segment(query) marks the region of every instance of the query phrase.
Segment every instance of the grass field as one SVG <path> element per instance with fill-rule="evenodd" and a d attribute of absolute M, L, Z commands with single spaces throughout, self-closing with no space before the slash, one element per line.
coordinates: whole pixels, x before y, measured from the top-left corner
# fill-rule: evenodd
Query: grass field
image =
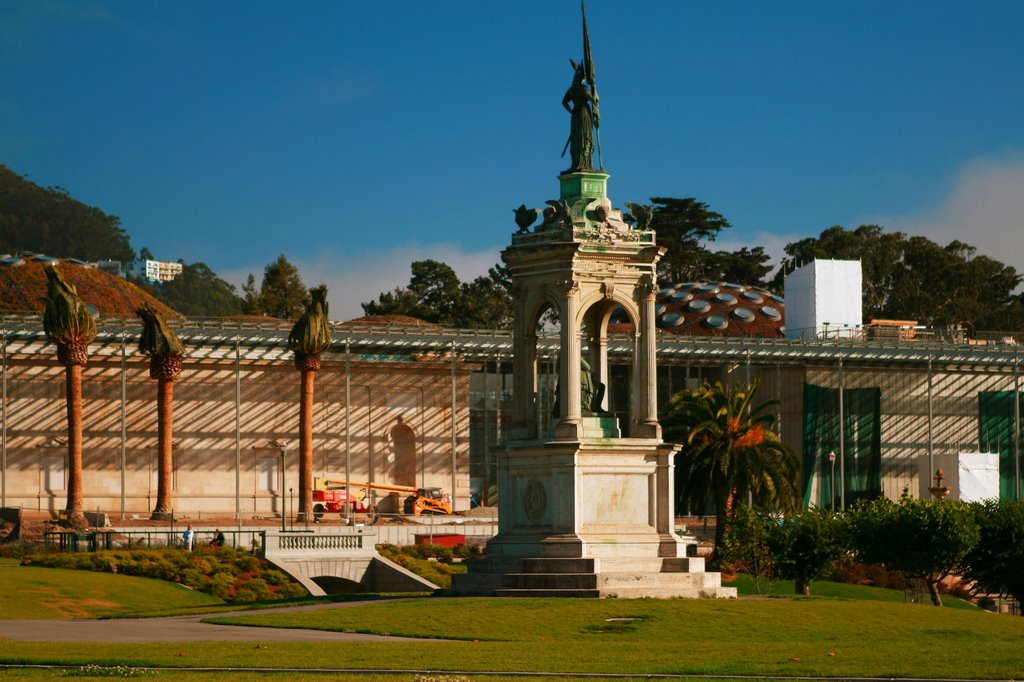
<path fill-rule="evenodd" d="M 515 679 L 543 679 L 542 672 L 610 674 L 643 675 L 665 674 L 907 677 L 1024 679 L 1024 619 L 981 612 L 902 603 L 902 593 L 894 593 L 897 600 L 849 598 L 887 591 L 818 583 L 812 589 L 820 596 L 837 589 L 843 597 L 800 599 L 778 598 L 722 601 L 654 600 L 522 600 L 429 598 L 374 602 L 328 611 L 214 617 L 219 622 L 342 630 L 416 637 L 392 642 L 286 643 L 222 642 L 133 644 L 55 643 L 4 641 L 0 647 L 1 663 L 101 664 L 182 668 L 195 666 L 370 670 L 504 671 L 539 674 Z M 32 618 L 78 616 L 65 604 L 95 598 L 107 603 L 91 615 L 196 608 L 185 599 L 206 598 L 171 584 L 112 575 L 20 567 L 1 561 L 0 613 L 30 615 L 33 600 L 43 603 L 57 593 L 61 606 L 37 608 Z M 192 673 L 183 671 L 145 675 L 154 679 L 254 679 L 256 673 Z M 65 675 L 61 671 L 3 671 L 3 679 L 38 679 Z M 388 677 L 361 672 L 340 678 L 348 680 L 414 680 L 411 671 Z M 341 675 L 303 674 L 287 673 L 286 679 L 339 679 Z M 472 676 L 467 679 L 500 681 L 513 678 Z"/>
<path fill-rule="evenodd" d="M 471 669 L 498 660 L 508 670 L 559 670 L 572 672 L 679 673 L 755 675 L 982 677 L 1021 678 L 1024 674 L 1024 619 L 986 613 L 875 601 L 816 599 L 776 599 L 715 601 L 430 599 L 381 603 L 322 613 L 289 613 L 216 619 L 234 623 L 347 630 L 418 637 L 459 638 L 459 643 L 413 643 L 426 665 L 444 667 L 446 655 Z"/>
<path fill-rule="evenodd" d="M 223 603 L 217 599 L 170 582 L 103 573 L 20 566 L 16 560 L 0 558 L 0 619 L 34 619 L 94 618 L 131 613 L 153 613 L 171 604 L 181 608 L 207 608 Z"/>

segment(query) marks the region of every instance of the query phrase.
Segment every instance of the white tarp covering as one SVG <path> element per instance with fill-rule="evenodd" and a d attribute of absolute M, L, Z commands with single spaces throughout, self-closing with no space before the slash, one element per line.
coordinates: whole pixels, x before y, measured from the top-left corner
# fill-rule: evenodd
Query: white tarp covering
<path fill-rule="evenodd" d="M 785 275 L 785 298 L 786 302 L 785 321 L 787 338 L 815 338 L 825 335 L 835 338 L 854 335 L 862 327 L 862 273 L 860 261 L 817 259 Z"/>
<path fill-rule="evenodd" d="M 919 457 L 919 497 L 924 498 L 932 498 L 929 488 L 935 485 L 935 469 L 941 468 L 944 476 L 943 486 L 948 486 L 952 489 L 945 499 L 971 502 L 999 498 L 999 453 L 969 453 L 965 452 L 952 454 L 936 454 L 933 458 L 933 469 L 929 470 L 928 456 Z"/>

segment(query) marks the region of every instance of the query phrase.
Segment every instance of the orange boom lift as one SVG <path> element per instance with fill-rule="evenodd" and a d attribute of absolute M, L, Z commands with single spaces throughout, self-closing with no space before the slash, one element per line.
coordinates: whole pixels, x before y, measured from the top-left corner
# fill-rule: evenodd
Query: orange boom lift
<path fill-rule="evenodd" d="M 367 506 L 365 502 L 368 490 L 409 493 L 404 501 L 403 513 L 413 515 L 434 514 L 451 515 L 452 511 L 450 496 L 437 487 L 422 488 L 369 482 L 349 481 L 350 489 L 360 489 L 353 494 L 343 479 L 320 477 L 314 477 L 313 493 L 314 517 L 318 520 L 326 513 L 342 513 L 348 506 L 353 513 L 365 513 L 375 518 L 377 511 L 374 505 Z"/>

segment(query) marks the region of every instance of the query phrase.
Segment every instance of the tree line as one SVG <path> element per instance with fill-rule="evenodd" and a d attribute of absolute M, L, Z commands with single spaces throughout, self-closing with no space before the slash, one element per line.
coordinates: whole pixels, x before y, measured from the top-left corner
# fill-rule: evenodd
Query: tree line
<path fill-rule="evenodd" d="M 929 326 L 964 325 L 971 330 L 1024 331 L 1024 293 L 1016 292 L 1024 277 L 1012 267 L 978 252 L 976 248 L 958 240 L 942 246 L 925 237 L 887 231 L 879 225 L 862 225 L 851 231 L 841 226 L 828 227 L 818 235 L 786 244 L 781 265 L 776 269 L 763 246 L 742 247 L 734 251 L 712 249 L 714 241 L 732 225 L 725 217 L 695 198 L 653 197 L 650 228 L 656 231 L 658 244 L 667 250 L 656 268 L 662 288 L 689 281 L 724 281 L 769 288 L 783 295 L 785 274 L 815 259 L 861 260 L 863 280 L 863 307 L 865 322 L 874 319 L 914 320 Z M 427 260 L 414 262 L 410 282 L 361 305 L 367 314 L 407 314 L 450 326 L 492 328 L 509 326 L 511 319 L 510 276 L 501 263 L 490 269 L 488 274 L 468 283 L 460 282 L 452 269 L 443 262 Z"/>
<path fill-rule="evenodd" d="M 731 224 L 725 216 L 695 198 L 651 197 L 651 226 L 666 252 L 657 269 L 662 287 L 689 281 L 725 281 L 764 286 L 783 294 L 785 273 L 816 258 L 861 260 L 863 272 L 863 306 L 865 318 L 910 319 L 932 326 L 963 324 L 970 328 L 997 331 L 1024 331 L 1024 293 L 1015 293 L 1024 278 L 1015 269 L 958 240 L 942 246 L 924 237 L 886 231 L 883 226 L 829 227 L 818 235 L 787 244 L 778 269 L 763 246 L 745 246 L 733 251 L 712 248 Z M 0 164 L 0 252 L 31 251 L 90 260 L 133 260 L 136 254 L 118 217 L 77 201 L 61 187 L 42 188 Z M 433 259 L 412 262 L 410 281 L 361 304 L 365 313 L 407 315 L 455 328 L 505 328 L 511 325 L 511 281 L 506 268 L 499 262 L 485 274 L 463 283 L 448 264 Z M 296 320 L 307 292 L 296 267 L 282 255 L 265 267 L 261 281 L 252 274 L 240 291 L 203 262 L 183 263 L 183 273 L 173 281 L 157 286 L 136 282 L 154 296 L 183 315 L 195 317 L 226 317 L 240 315 L 263 315 Z M 143 246 L 139 257 L 154 256 Z"/>
<path fill-rule="evenodd" d="M 1024 561 L 1024 500 L 991 500 L 971 503 L 933 499 L 915 499 L 904 493 L 900 500 L 879 499 L 861 502 L 846 512 L 814 507 L 781 515 L 743 504 L 737 505 L 718 555 L 719 566 L 749 573 L 759 592 L 777 578 L 793 580 L 796 594 L 810 595 L 813 581 L 860 574 L 853 564 L 910 592 L 924 591 L 933 605 L 942 606 L 942 589 L 948 581 L 975 597 L 998 595 L 1024 602 L 1024 573 L 1019 569 Z"/>

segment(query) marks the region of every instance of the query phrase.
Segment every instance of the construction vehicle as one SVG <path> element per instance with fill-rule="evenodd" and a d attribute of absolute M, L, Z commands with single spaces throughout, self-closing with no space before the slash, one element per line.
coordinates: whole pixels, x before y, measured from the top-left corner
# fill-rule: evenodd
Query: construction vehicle
<path fill-rule="evenodd" d="M 368 514 L 372 511 L 365 505 L 366 491 L 362 490 L 359 494 L 350 496 L 344 482 L 315 476 L 312 494 L 314 521 L 319 521 L 326 513 L 355 514 Z M 372 516 L 376 516 L 375 509 Z"/>
<path fill-rule="evenodd" d="M 349 481 L 347 486 L 345 480 L 322 477 L 314 477 L 313 495 L 313 507 L 314 517 L 317 521 L 326 513 L 343 513 L 366 514 L 371 523 L 377 518 L 377 506 L 365 503 L 369 489 L 389 492 L 408 493 L 403 505 L 403 513 L 412 515 L 435 514 L 450 515 L 452 511 L 450 496 L 437 487 L 421 488 L 369 482 Z M 357 493 L 351 494 L 350 490 L 359 488 Z"/>

